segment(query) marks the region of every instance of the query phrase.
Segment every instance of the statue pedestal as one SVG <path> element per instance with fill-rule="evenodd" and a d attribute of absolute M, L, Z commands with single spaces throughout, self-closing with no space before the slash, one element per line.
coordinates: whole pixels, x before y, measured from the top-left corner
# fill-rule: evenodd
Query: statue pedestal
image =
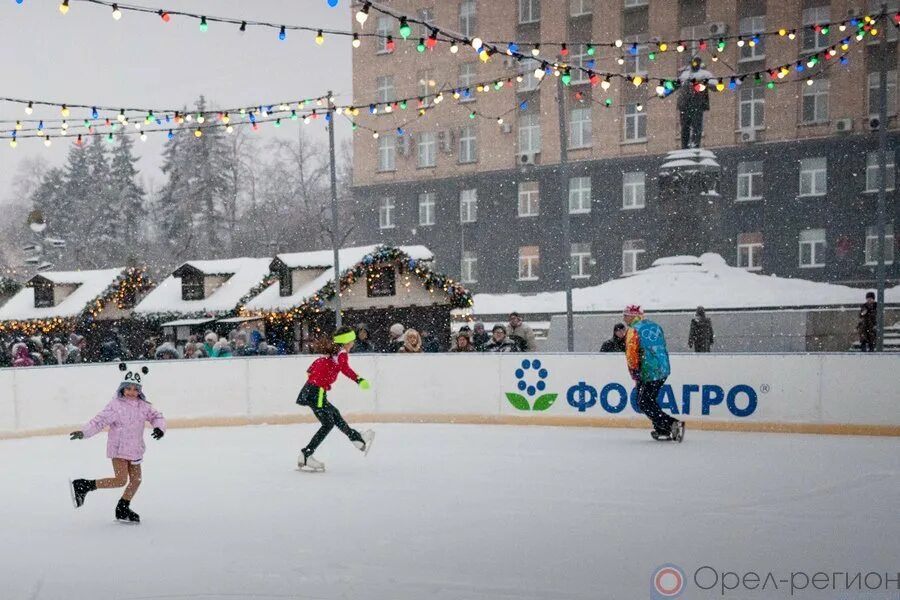
<path fill-rule="evenodd" d="M 717 161 L 715 156 L 710 150 L 698 149 L 686 149 L 669 152 L 666 156 L 659 172 L 659 191 L 662 199 L 686 199 L 698 196 L 719 196 L 718 190 L 721 174 L 721 168 Z"/>

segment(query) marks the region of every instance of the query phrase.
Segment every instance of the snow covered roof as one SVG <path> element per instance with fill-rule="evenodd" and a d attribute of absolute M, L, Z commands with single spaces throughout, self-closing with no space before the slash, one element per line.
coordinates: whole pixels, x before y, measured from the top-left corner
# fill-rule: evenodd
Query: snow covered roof
<path fill-rule="evenodd" d="M 77 285 L 76 289 L 57 305 L 46 307 L 34 307 L 34 287 L 22 288 L 0 308 L 0 321 L 19 321 L 45 319 L 57 317 L 76 317 L 83 313 L 88 305 L 104 293 L 125 270 L 125 266 L 113 269 L 61 272 L 44 272 L 32 279 L 40 277 L 57 284 Z"/>
<path fill-rule="evenodd" d="M 709 309 L 819 306 L 861 304 L 866 290 L 846 286 L 756 274 L 728 265 L 719 254 L 707 253 L 699 257 L 679 256 L 659 259 L 648 269 L 600 285 L 572 290 L 574 310 L 582 312 L 608 312 L 619 311 L 629 304 L 640 304 L 645 310 L 692 310 L 701 305 Z M 475 294 L 474 312 L 482 315 L 505 314 L 512 310 L 527 313 L 560 313 L 565 311 L 565 295 L 562 291 L 531 295 L 503 294 Z M 886 302 L 900 302 L 900 286 L 886 290 Z"/>
<path fill-rule="evenodd" d="M 171 275 L 141 301 L 134 310 L 135 314 L 148 315 L 162 313 L 189 315 L 200 313 L 210 314 L 232 311 L 238 308 L 239 301 L 264 279 L 269 273 L 270 258 L 237 258 L 222 260 L 187 261 L 175 272 L 179 272 L 187 266 L 198 270 L 207 275 L 231 275 L 228 279 L 218 287 L 206 298 L 195 300 L 182 300 L 182 278 Z"/>
<path fill-rule="evenodd" d="M 281 296 L 279 286 L 275 284 L 266 289 L 246 305 L 246 310 L 272 310 L 277 311 L 288 310 L 300 306 L 334 279 L 333 258 L 332 250 L 286 254 L 279 254 L 276 258 L 289 268 L 322 269 L 317 277 L 296 289 L 290 296 Z M 365 256 L 376 251 L 380 247 L 375 245 L 339 249 L 339 258 L 342 271 L 347 271 L 362 261 Z M 406 254 L 412 259 L 428 261 L 433 259 L 433 253 L 425 246 L 417 245 L 415 246 L 400 246 L 396 248 Z"/>

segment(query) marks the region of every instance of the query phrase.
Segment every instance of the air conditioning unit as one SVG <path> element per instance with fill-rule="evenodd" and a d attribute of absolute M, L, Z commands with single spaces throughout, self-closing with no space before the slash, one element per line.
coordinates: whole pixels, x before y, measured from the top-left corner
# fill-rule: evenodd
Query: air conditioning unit
<path fill-rule="evenodd" d="M 520 166 L 528 166 L 535 165 L 538 153 L 520 153 L 518 160 Z"/>
<path fill-rule="evenodd" d="M 27 265 L 37 265 L 42 261 L 41 257 L 37 256 L 33 256 L 35 257 L 29 257 L 25 258 L 24 263 Z"/>
<path fill-rule="evenodd" d="M 502 133 L 506 134 L 510 134 L 512 131 L 512 125 L 509 123 L 504 123 L 501 127 L 501 129 Z"/>
<path fill-rule="evenodd" d="M 449 130 L 443 130 L 438 133 L 438 138 L 440 147 L 443 152 L 447 154 L 452 154 L 454 146 L 453 132 Z"/>
<path fill-rule="evenodd" d="M 834 130 L 841 133 L 846 132 L 852 131 L 853 127 L 853 120 L 850 118 L 843 118 L 835 121 L 834 124 Z"/>
<path fill-rule="evenodd" d="M 875 131 L 879 130 L 881 122 L 879 116 L 875 115 L 869 117 L 868 123 L 868 127 L 870 131 Z"/>
<path fill-rule="evenodd" d="M 746 143 L 756 142 L 758 133 L 756 129 L 745 129 L 740 131 L 740 138 L 741 142 Z"/>
<path fill-rule="evenodd" d="M 723 36 L 727 34 L 727 24 L 721 22 L 708 23 L 708 29 L 709 35 L 714 36 Z"/>

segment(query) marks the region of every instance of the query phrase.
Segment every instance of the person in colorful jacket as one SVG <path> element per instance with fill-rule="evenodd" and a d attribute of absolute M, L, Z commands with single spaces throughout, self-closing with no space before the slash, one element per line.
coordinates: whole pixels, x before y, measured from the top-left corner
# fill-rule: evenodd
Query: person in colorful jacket
<path fill-rule="evenodd" d="M 311 344 L 313 351 L 322 355 L 314 361 L 307 370 L 308 380 L 299 393 L 296 403 L 310 408 L 322 425 L 298 457 L 298 466 L 299 470 L 324 471 L 326 466 L 312 456 L 319 445 L 335 426 L 348 437 L 357 449 L 368 455 L 375 433 L 371 430 L 360 433 L 348 425 L 337 408 L 328 401 L 327 394 L 341 373 L 358 384 L 361 389 L 366 390 L 370 388 L 369 382 L 355 373 L 349 365 L 349 352 L 353 348 L 356 338 L 356 333 L 352 328 L 344 326 L 338 329 L 332 338 L 315 339 Z"/>
<path fill-rule="evenodd" d="M 141 483 L 142 474 L 141 465 L 145 449 L 143 434 L 146 421 L 154 428 L 151 435 L 155 440 L 162 439 L 166 430 L 166 422 L 162 414 L 151 405 L 142 391 L 141 373 L 147 375 L 148 367 L 143 367 L 140 372 L 127 371 L 127 365 L 121 362 L 119 369 L 127 372 L 111 402 L 81 429 L 70 434 L 71 441 L 89 438 L 108 427 L 107 456 L 112 462 L 115 477 L 102 479 L 76 479 L 70 482 L 70 489 L 75 507 L 82 507 L 87 493 L 97 489 L 126 487 L 115 509 L 116 520 L 134 523 L 140 523 L 140 516 L 130 509 L 130 504 Z"/>
<path fill-rule="evenodd" d="M 640 306 L 632 305 L 626 308 L 623 315 L 623 320 L 629 327 L 626 334 L 626 358 L 628 369 L 636 385 L 640 410 L 653 422 L 654 430 L 650 435 L 657 440 L 667 440 L 682 441 L 684 433 L 684 423 L 666 414 L 659 406 L 658 397 L 671 370 L 664 333 L 661 327 L 655 322 L 645 319 Z"/>

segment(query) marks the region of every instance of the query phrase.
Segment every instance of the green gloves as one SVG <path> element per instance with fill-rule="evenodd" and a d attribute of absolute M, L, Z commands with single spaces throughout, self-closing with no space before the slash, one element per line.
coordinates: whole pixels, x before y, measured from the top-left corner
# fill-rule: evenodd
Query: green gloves
<path fill-rule="evenodd" d="M 369 381 L 363 378 L 358 378 L 357 382 L 359 386 L 362 390 L 366 390 L 370 389 L 370 385 Z"/>

